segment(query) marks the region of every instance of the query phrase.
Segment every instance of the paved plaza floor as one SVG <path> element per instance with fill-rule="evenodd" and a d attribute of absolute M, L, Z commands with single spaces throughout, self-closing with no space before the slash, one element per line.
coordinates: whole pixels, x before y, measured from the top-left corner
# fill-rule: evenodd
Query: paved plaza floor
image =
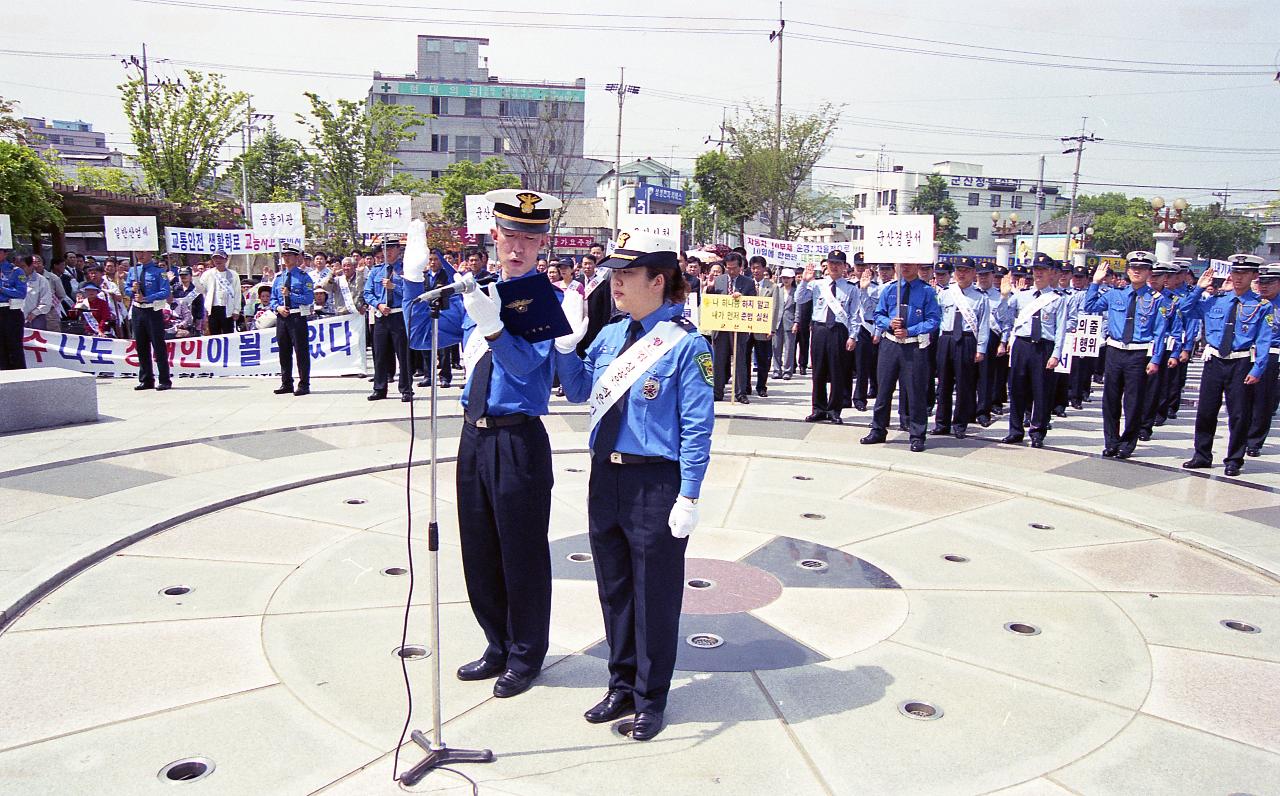
<path fill-rule="evenodd" d="M 460 422 L 456 388 L 441 393 L 439 500 L 444 739 L 450 746 L 492 748 L 496 762 L 459 767 L 488 794 L 1177 794 L 1277 794 L 1280 784 L 1280 445 L 1247 462 L 1239 479 L 1176 468 L 1189 454 L 1193 408 L 1186 408 L 1129 462 L 1102 460 L 1097 400 L 1055 423 L 1044 450 L 999 445 L 1000 423 L 965 440 L 930 439 L 927 452 L 912 455 L 896 430 L 886 445 L 860 446 L 867 413 L 845 412 L 847 425 L 807 424 L 809 381 L 796 378 L 748 405 L 718 404 L 713 457 L 688 555 L 681 649 L 664 732 L 648 744 L 633 742 L 620 725 L 588 725 L 580 716 L 606 688 L 603 631 L 586 536 L 587 428 L 584 410 L 555 399 L 547 424 L 554 451 L 552 656 L 533 690 L 510 700 L 493 699 L 490 682 L 459 682 L 452 671 L 484 648 L 462 585 L 453 481 Z M 429 635 L 426 538 L 429 498 L 427 407 L 420 399 L 412 437 L 405 403 L 364 401 L 368 381 L 317 379 L 308 398 L 274 397 L 272 379 L 180 380 L 171 392 L 136 394 L 127 380 L 99 381 L 101 423 L 0 437 L 0 794 L 388 794 L 406 706 L 398 649 L 407 586 L 406 496 L 411 497 L 416 590 L 408 643 L 426 646 Z M 430 730 L 433 659 L 411 658 L 415 728 Z M 437 770 L 411 791 L 465 794 L 473 787 L 458 775 Z M 421 758 L 411 743 L 401 752 L 401 770 Z"/>

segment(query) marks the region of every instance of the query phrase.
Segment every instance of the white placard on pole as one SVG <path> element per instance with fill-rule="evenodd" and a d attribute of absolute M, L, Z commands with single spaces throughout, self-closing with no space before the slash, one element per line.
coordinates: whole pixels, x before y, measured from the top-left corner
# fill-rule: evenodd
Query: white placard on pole
<path fill-rule="evenodd" d="M 935 262 L 934 239 L 934 219 L 932 215 L 871 215 L 864 218 L 865 241 L 864 256 L 866 262 L 883 263 L 931 263 Z"/>
<path fill-rule="evenodd" d="M 1227 260 L 1210 259 L 1210 267 L 1215 278 L 1225 278 L 1229 276 L 1231 267 L 1231 262 Z"/>
<path fill-rule="evenodd" d="M 620 213 L 619 230 L 626 231 L 637 231 L 649 233 L 663 239 L 672 250 L 679 251 L 681 234 L 681 217 L 677 214 L 654 214 Z"/>
<path fill-rule="evenodd" d="M 0 249 L 12 250 L 13 246 L 11 218 L 9 214 L 0 214 Z"/>
<path fill-rule="evenodd" d="M 264 237 L 287 238 L 305 238 L 305 226 L 301 202 L 288 202 L 284 203 L 252 203 L 251 214 L 252 227 L 255 234 Z"/>
<path fill-rule="evenodd" d="M 493 214 L 494 204 L 486 199 L 483 195 L 466 195 L 465 202 L 467 225 L 467 233 L 474 235 L 487 235 L 492 232 L 494 224 Z"/>
<path fill-rule="evenodd" d="M 376 196 L 356 196 L 358 232 L 362 234 L 375 233 L 406 233 L 412 216 L 411 197 L 406 195 L 389 194 Z"/>
<path fill-rule="evenodd" d="M 153 216 L 104 216 L 104 229 L 106 240 L 106 250 L 115 252 L 136 251 L 159 251 L 158 240 L 157 219 Z"/>

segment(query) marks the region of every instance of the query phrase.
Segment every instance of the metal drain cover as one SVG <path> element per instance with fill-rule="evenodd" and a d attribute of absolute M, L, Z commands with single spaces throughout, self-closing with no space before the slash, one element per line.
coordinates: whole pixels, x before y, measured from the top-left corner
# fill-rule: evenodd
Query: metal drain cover
<path fill-rule="evenodd" d="M 711 649 L 719 647 L 725 643 L 723 638 L 717 635 L 710 633 L 698 633 L 690 635 L 686 639 L 686 643 L 693 647 L 701 649 Z"/>
<path fill-rule="evenodd" d="M 713 588 L 715 585 L 715 581 L 701 578 L 694 578 L 687 581 L 687 587 L 700 590 Z"/>
<path fill-rule="evenodd" d="M 1030 636 L 1038 635 L 1042 632 L 1039 627 L 1027 623 L 1015 622 L 1010 622 L 1003 626 L 1006 631 L 1019 635 Z"/>
<path fill-rule="evenodd" d="M 566 556 L 567 560 L 577 563 L 585 563 L 593 561 L 593 556 L 589 553 L 575 552 Z"/>
<path fill-rule="evenodd" d="M 804 475 L 794 475 L 792 479 L 799 481 L 811 481 L 814 479 L 810 476 Z"/>
<path fill-rule="evenodd" d="M 795 564 L 800 568 L 807 571 L 819 572 L 827 570 L 830 566 L 827 562 L 816 559 L 802 559 Z"/>
<path fill-rule="evenodd" d="M 362 498 L 349 498 L 343 501 L 348 505 L 362 505 L 366 503 L 366 500 Z"/>
<path fill-rule="evenodd" d="M 919 701 L 906 701 L 898 705 L 898 711 L 904 716 L 918 720 L 935 720 L 941 718 L 944 714 L 942 708 L 927 702 Z"/>
<path fill-rule="evenodd" d="M 813 520 L 822 520 L 826 518 L 824 514 L 807 512 L 802 514 L 802 518 Z"/>
<path fill-rule="evenodd" d="M 956 554 L 946 554 L 941 557 L 946 561 L 954 563 L 967 563 L 970 559 L 964 556 Z"/>
<path fill-rule="evenodd" d="M 190 593 L 193 589 L 190 587 L 178 585 L 163 588 L 158 593 L 165 596 L 181 596 Z"/>
<path fill-rule="evenodd" d="M 205 778 L 212 774 L 216 767 L 212 760 L 204 757 L 192 757 L 178 760 L 163 767 L 158 773 L 158 778 L 163 782 L 194 782 Z"/>
<path fill-rule="evenodd" d="M 630 719 L 626 719 L 615 723 L 612 728 L 616 734 L 623 737 L 630 738 L 634 727 L 634 720 Z"/>
<path fill-rule="evenodd" d="M 407 574 L 408 570 L 403 567 L 389 567 L 381 570 L 381 574 L 385 576 L 402 576 Z"/>
<path fill-rule="evenodd" d="M 1028 523 L 1029 527 L 1038 530 L 1053 530 L 1055 526 L 1047 524 L 1034 522 L 1032 523 Z"/>
<path fill-rule="evenodd" d="M 408 661 L 424 659 L 428 657 L 430 653 L 423 645 L 406 645 L 405 646 L 396 648 L 392 653 L 396 656 Z"/>
<path fill-rule="evenodd" d="M 1220 623 L 1222 626 L 1232 630 L 1248 634 L 1256 634 L 1261 632 L 1261 627 L 1237 620 L 1222 620 Z"/>

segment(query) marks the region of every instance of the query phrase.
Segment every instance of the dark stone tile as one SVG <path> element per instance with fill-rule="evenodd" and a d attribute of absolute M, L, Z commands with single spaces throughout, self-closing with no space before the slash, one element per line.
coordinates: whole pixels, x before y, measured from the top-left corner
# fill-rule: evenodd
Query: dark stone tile
<path fill-rule="evenodd" d="M 131 488 L 167 480 L 169 476 L 108 463 L 94 461 L 54 467 L 0 479 L 0 487 L 85 499 L 93 498 Z"/>
<path fill-rule="evenodd" d="M 899 584 L 889 575 L 872 564 L 842 551 L 812 542 L 786 537 L 777 537 L 742 560 L 746 564 L 754 566 L 777 577 L 785 587 L 858 588 L 900 588 Z M 800 567 L 798 562 L 808 559 L 822 561 L 828 565 L 826 569 L 808 569 Z"/>
<path fill-rule="evenodd" d="M 1280 506 L 1268 506 L 1253 509 L 1241 510 L 1228 513 L 1245 519 L 1278 528 L 1280 528 Z M 1277 541 L 1280 541 L 1280 535 L 1277 535 Z"/>
<path fill-rule="evenodd" d="M 302 432 L 296 431 L 281 431 L 247 435 L 219 440 L 208 440 L 206 444 L 236 453 L 258 459 L 265 460 L 335 449 L 333 445 L 318 440 Z"/>
<path fill-rule="evenodd" d="M 590 561 L 581 562 L 570 560 L 568 556 L 576 554 L 591 554 L 590 546 L 587 533 L 571 536 L 550 542 L 553 579 L 595 580 L 594 563 Z"/>
<path fill-rule="evenodd" d="M 440 438 L 460 436 L 464 420 L 458 416 L 437 416 L 437 433 Z M 429 415 L 420 415 L 415 417 L 414 426 L 417 439 L 429 438 L 430 432 L 430 420 Z M 397 427 L 403 429 L 407 435 L 410 430 L 410 424 L 406 419 L 392 423 Z"/>
<path fill-rule="evenodd" d="M 1049 474 L 1064 476 L 1129 489 L 1165 483 L 1186 477 L 1179 472 L 1165 469 L 1103 459 L 1095 457 L 1089 457 L 1084 459 L 1049 470 Z"/>
<path fill-rule="evenodd" d="M 734 436 L 747 436 L 770 437 L 786 439 L 804 439 L 812 429 L 812 425 L 798 422 L 761 420 L 735 418 L 729 420 L 729 427 L 728 434 Z"/>
<path fill-rule="evenodd" d="M 676 669 L 681 671 L 732 672 L 789 668 L 827 661 L 826 657 L 748 613 L 725 614 L 681 615 Z M 689 636 L 703 633 L 714 634 L 724 639 L 724 644 L 713 649 L 696 648 L 685 642 Z M 603 642 L 587 650 L 587 654 L 607 660 L 608 646 Z"/>

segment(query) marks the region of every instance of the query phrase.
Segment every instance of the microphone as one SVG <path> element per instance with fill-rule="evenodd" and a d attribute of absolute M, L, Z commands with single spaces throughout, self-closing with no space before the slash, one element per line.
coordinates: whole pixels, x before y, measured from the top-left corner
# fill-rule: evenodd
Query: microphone
<path fill-rule="evenodd" d="M 486 272 L 477 277 L 467 274 L 462 275 L 453 283 L 420 294 L 414 301 L 419 302 L 430 302 L 442 298 L 470 293 L 484 285 L 497 281 L 498 275 Z"/>

